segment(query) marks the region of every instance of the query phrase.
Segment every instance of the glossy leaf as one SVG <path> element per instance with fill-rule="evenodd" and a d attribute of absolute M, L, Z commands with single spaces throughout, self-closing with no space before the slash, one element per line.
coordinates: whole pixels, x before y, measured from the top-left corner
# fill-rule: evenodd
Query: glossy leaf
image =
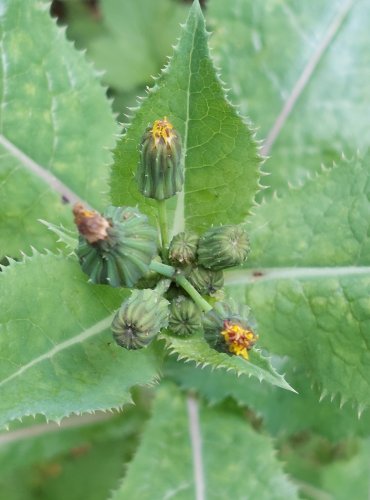
<path fill-rule="evenodd" d="M 171 496 L 179 500 L 187 500 L 191 498 L 232 498 L 239 500 L 248 497 L 268 500 L 297 498 L 295 488 L 283 474 L 281 466 L 275 458 L 271 440 L 265 436 L 257 434 L 240 415 L 218 409 L 209 409 L 191 397 L 186 398 L 171 386 L 164 386 L 158 392 L 153 411 L 153 416 L 144 433 L 141 444 L 121 486 L 112 496 L 112 500 L 134 498 L 160 500 Z"/>
<path fill-rule="evenodd" d="M 138 384 L 151 384 L 157 377 L 161 357 L 154 346 L 138 351 L 128 351 L 119 347 L 113 342 L 110 327 L 114 312 L 119 306 L 126 293 L 106 286 L 90 286 L 75 259 L 62 256 L 37 254 L 21 263 L 14 263 L 4 268 L 0 276 L 1 283 L 0 341 L 1 347 L 0 390 L 0 425 L 4 426 L 9 421 L 25 415 L 44 414 L 48 420 L 58 420 L 73 413 L 115 408 L 131 401 L 130 388 Z"/>
<path fill-rule="evenodd" d="M 369 180 L 370 154 L 368 152 L 348 160 L 344 159 L 337 165 L 329 169 L 324 169 L 320 174 L 309 180 L 300 188 L 289 190 L 282 199 L 274 199 L 256 208 L 254 216 L 250 218 L 250 234 L 252 251 L 247 263 L 248 267 L 315 266 L 368 266 L 370 262 L 370 184 Z"/>
<path fill-rule="evenodd" d="M 305 370 L 321 387 L 324 394 L 339 395 L 343 403 L 349 400 L 356 402 L 360 411 L 370 403 L 370 380 L 367 375 L 370 362 L 370 333 L 369 329 L 370 311 L 370 270 L 359 271 L 343 268 L 342 272 L 324 268 L 311 276 L 309 270 L 301 275 L 299 270 L 280 275 L 263 278 L 255 283 L 230 287 L 229 293 L 240 299 L 244 296 L 246 301 L 251 307 L 259 325 L 260 344 L 276 354 L 291 357 L 295 365 Z"/>
<path fill-rule="evenodd" d="M 238 376 L 245 375 L 258 378 L 260 382 L 265 381 L 277 386 L 294 392 L 295 391 L 276 370 L 272 365 L 269 358 L 263 355 L 257 348 L 249 352 L 249 361 L 245 360 L 239 356 L 230 356 L 224 353 L 220 353 L 210 347 L 201 334 L 195 334 L 188 338 L 183 338 L 173 335 L 163 335 L 159 336 L 164 339 L 171 353 L 178 355 L 178 360 L 183 359 L 189 361 L 194 361 L 202 367 L 209 365 L 213 369 L 223 369 L 235 372 Z"/>
<path fill-rule="evenodd" d="M 145 0 L 137 0 L 133 2 L 123 2 L 119 0 L 106 0 L 93 7 L 70 0 L 66 0 L 68 26 L 67 30 L 68 36 L 76 41 L 78 47 L 86 48 L 88 57 L 92 60 L 98 69 L 103 71 L 102 80 L 117 91 L 130 91 L 138 85 L 142 86 L 150 81 L 150 75 L 156 74 L 164 63 L 166 57 L 171 51 L 171 44 L 175 41 L 180 29 L 179 25 L 185 15 L 186 7 L 180 3 L 169 0 L 158 0 L 152 3 Z"/>
<path fill-rule="evenodd" d="M 212 370 L 209 366 L 201 369 L 192 363 L 180 363 L 169 357 L 165 365 L 165 375 L 175 381 L 184 389 L 197 392 L 213 406 L 231 397 L 241 406 L 249 408 L 258 418 L 262 419 L 263 428 L 271 434 L 280 438 L 294 435 L 304 432 L 313 432 L 332 441 L 337 442 L 356 436 L 370 436 L 370 410 L 366 409 L 359 419 L 357 409 L 348 403 L 341 407 L 337 397 L 334 401 L 327 397 L 321 399 L 321 393 L 313 385 L 305 372 L 300 369 L 293 370 L 282 363 L 279 370 L 287 371 L 286 376 L 296 390 L 298 394 L 282 390 L 269 384 L 261 384 L 253 378 L 238 377 L 235 373 L 218 370 Z"/>
<path fill-rule="evenodd" d="M 107 165 L 111 159 L 108 149 L 112 147 L 117 128 L 103 89 L 96 80 L 96 75 L 93 69 L 65 38 L 64 31 L 57 27 L 48 12 L 49 2 L 23 2 L 19 0 L 6 0 L 1 4 L 0 27 L 1 36 L 0 95 L 0 194 L 2 202 L 0 221 L 1 240 L 0 255 L 19 256 L 19 249 L 27 251 L 32 244 L 40 249 L 55 247 L 54 238 L 36 221 L 41 218 L 71 226 L 70 207 L 64 202 L 82 199 L 99 208 L 103 206 L 107 190 Z"/>
<path fill-rule="evenodd" d="M 369 146 L 370 115 L 364 112 L 364 104 L 370 100 L 370 88 L 366 83 L 368 76 L 368 28 L 370 17 L 370 4 L 365 0 L 317 0 L 306 2 L 268 0 L 263 2 L 251 2 L 247 0 L 211 0 L 209 4 L 208 16 L 211 27 L 215 32 L 212 43 L 217 61 L 221 67 L 223 76 L 231 90 L 231 100 L 241 105 L 242 112 L 248 115 L 261 127 L 260 138 L 266 140 L 262 151 L 271 157 L 263 168 L 271 174 L 263 182 L 272 188 L 264 193 L 268 198 L 276 188 L 281 193 L 285 193 L 289 183 L 295 185 L 306 180 L 307 175 L 319 171 L 321 163 L 330 164 L 341 157 L 342 150 L 351 155 L 358 147 L 362 149 Z"/>
<path fill-rule="evenodd" d="M 171 203 L 172 210 L 171 225 L 175 233 L 184 228 L 202 230 L 213 224 L 240 222 L 250 210 L 258 185 L 258 169 L 259 159 L 252 132 L 226 99 L 221 85 L 209 56 L 204 18 L 197 0 L 193 5 L 170 64 L 165 68 L 136 113 L 116 149 L 111 181 L 111 193 L 113 204 L 139 205 L 143 211 L 153 213 L 153 204 L 138 193 L 135 178 L 135 174 L 139 158 L 139 146 L 146 127 L 155 120 L 167 116 L 182 136 L 185 165 L 185 188 Z M 239 196 L 239 185 L 243 185 L 243 195 Z"/>

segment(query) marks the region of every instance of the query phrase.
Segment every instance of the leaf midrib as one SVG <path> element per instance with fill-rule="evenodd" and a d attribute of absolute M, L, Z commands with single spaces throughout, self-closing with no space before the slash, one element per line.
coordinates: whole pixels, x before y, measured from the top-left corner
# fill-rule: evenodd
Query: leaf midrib
<path fill-rule="evenodd" d="M 59 194 L 69 202 L 73 204 L 80 201 L 89 208 L 89 204 L 67 186 L 57 177 L 44 167 L 40 165 L 27 155 L 12 142 L 7 139 L 4 135 L 0 134 L 0 143 L 10 155 L 14 157 L 22 166 L 34 175 L 38 177 L 49 186 L 49 188 Z"/>
<path fill-rule="evenodd" d="M 229 271 L 225 273 L 225 286 L 254 284 L 257 282 L 263 282 L 284 279 L 290 280 L 295 279 L 314 279 L 369 274 L 370 276 L 370 266 L 347 266 L 343 267 L 281 267 L 265 268 L 245 269 Z"/>
<path fill-rule="evenodd" d="M 268 134 L 261 151 L 262 156 L 269 156 L 272 147 L 276 141 L 286 122 L 293 110 L 297 101 L 310 81 L 313 74 L 319 63 L 342 26 L 346 18 L 357 0 L 348 0 L 344 4 L 340 6 L 337 13 L 325 34 L 321 42 L 311 56 L 295 84 L 292 89 L 288 98 L 285 102 L 280 113 L 277 117 Z"/>
<path fill-rule="evenodd" d="M 50 359 L 62 351 L 77 344 L 81 343 L 90 338 L 101 333 L 109 327 L 115 314 L 111 314 L 102 320 L 98 322 L 74 336 L 60 343 L 53 346 L 54 347 L 45 353 L 38 356 L 27 363 L 21 366 L 17 370 L 7 377 L 0 381 L 0 388 L 16 378 L 22 376 L 27 371 L 43 361 Z"/>
<path fill-rule="evenodd" d="M 191 92 L 190 92 L 193 73 L 192 72 L 192 66 L 193 54 L 195 46 L 195 35 L 196 35 L 199 22 L 199 16 L 196 20 L 196 25 L 194 29 L 190 53 L 189 54 L 189 73 L 187 89 L 186 104 L 186 115 L 184 135 L 184 141 L 183 156 L 182 160 L 185 165 L 188 147 L 188 135 L 190 116 L 190 98 Z M 174 219 L 172 232 L 172 236 L 185 230 L 185 185 L 186 169 L 184 169 L 184 182 L 182 191 L 177 196 L 176 206 Z"/>
<path fill-rule="evenodd" d="M 202 449 L 202 444 L 199 414 L 199 404 L 195 397 L 189 395 L 187 398 L 187 409 L 189 424 L 189 433 L 191 445 L 193 464 L 195 495 L 196 500 L 205 500 L 205 486 L 204 469 Z"/>

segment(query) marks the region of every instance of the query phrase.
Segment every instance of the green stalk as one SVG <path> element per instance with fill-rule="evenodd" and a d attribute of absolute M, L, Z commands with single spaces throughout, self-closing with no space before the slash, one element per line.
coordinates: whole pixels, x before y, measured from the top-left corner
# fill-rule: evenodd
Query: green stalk
<path fill-rule="evenodd" d="M 166 209 L 166 200 L 164 199 L 162 200 L 157 200 L 158 214 L 158 220 L 160 231 L 161 237 L 162 253 L 164 258 L 167 258 L 167 250 L 169 245 L 168 232 L 167 212 Z"/>
<path fill-rule="evenodd" d="M 156 261 L 152 261 L 149 267 L 151 270 L 170 278 L 174 279 L 176 283 L 184 289 L 198 306 L 201 309 L 205 312 L 211 311 L 212 307 L 198 292 L 191 284 L 182 274 L 178 274 L 175 268 L 170 266 Z"/>

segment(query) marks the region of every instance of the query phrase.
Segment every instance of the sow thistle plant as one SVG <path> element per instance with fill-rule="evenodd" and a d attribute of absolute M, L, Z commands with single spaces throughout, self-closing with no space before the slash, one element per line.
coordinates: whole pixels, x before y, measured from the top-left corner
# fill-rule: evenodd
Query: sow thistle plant
<path fill-rule="evenodd" d="M 247 310 L 239 307 L 240 315 L 226 303 L 217 302 L 213 297 L 223 286 L 222 270 L 244 264 L 249 252 L 249 242 L 245 226 L 227 225 L 208 229 L 200 238 L 196 233 L 179 233 L 174 236 L 168 247 L 167 215 L 164 201 L 182 190 L 184 181 L 184 167 L 180 136 L 166 117 L 155 121 L 145 132 L 140 146 L 140 161 L 136 177 L 139 191 L 146 197 L 156 200 L 158 204 L 158 224 L 160 235 L 148 222 L 147 217 L 132 207 L 108 207 L 103 215 L 85 208 L 78 202 L 73 210 L 80 237 L 77 253 L 83 270 L 89 277 L 92 283 L 133 288 L 150 272 L 158 273 L 157 286 L 153 289 L 135 290 L 130 297 L 123 302 L 112 323 L 113 336 L 118 344 L 127 349 L 140 349 L 150 344 L 160 332 L 170 326 L 169 332 L 184 337 L 202 331 L 204 323 L 207 342 L 216 350 L 248 359 L 248 351 L 252 349 L 258 337 L 249 326 Z M 168 277 L 172 278 L 176 297 L 171 299 L 173 291 L 168 292 Z M 178 267 L 169 266 L 169 262 L 178 263 Z M 161 249 L 157 248 L 157 241 L 161 240 Z M 161 263 L 154 259 L 161 254 Z"/>
<path fill-rule="evenodd" d="M 0 270 L 0 496 L 12 500 L 74 497 L 95 500 L 231 499 L 368 498 L 370 415 L 370 256 L 369 114 L 365 112 L 369 96 L 367 57 L 369 42 L 370 3 L 364 1 L 256 2 L 249 0 L 209 0 L 203 12 L 197 0 L 191 6 L 173 0 L 95 1 L 92 40 L 86 36 L 87 55 L 77 50 L 50 16 L 48 1 L 2 0 L 0 10 L 0 151 Z M 101 82 L 109 83 L 116 110 L 127 112 L 118 99 L 122 89 L 141 97 L 123 125 L 118 123 Z M 159 71 L 178 33 L 179 37 L 166 66 L 145 93 L 149 75 Z M 66 35 L 83 45 L 78 33 L 80 18 L 72 16 Z M 99 67 L 107 63 L 105 76 L 97 75 L 87 56 Z M 77 2 L 61 2 L 77 15 Z"/>

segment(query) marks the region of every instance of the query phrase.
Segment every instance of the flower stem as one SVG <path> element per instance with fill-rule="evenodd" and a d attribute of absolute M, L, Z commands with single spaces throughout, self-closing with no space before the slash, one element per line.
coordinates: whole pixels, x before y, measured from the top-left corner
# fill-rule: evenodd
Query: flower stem
<path fill-rule="evenodd" d="M 198 306 L 201 309 L 205 312 L 211 311 L 212 307 L 199 293 L 191 284 L 182 274 L 177 273 L 177 270 L 173 267 L 156 261 L 152 261 L 150 265 L 150 269 L 169 278 L 171 278 L 180 286 L 184 289 Z"/>
<path fill-rule="evenodd" d="M 160 231 L 161 236 L 162 254 L 162 258 L 167 258 L 167 251 L 169 243 L 168 238 L 168 225 L 167 218 L 166 203 L 166 199 L 162 200 L 157 200 L 158 214 L 158 220 Z"/>

